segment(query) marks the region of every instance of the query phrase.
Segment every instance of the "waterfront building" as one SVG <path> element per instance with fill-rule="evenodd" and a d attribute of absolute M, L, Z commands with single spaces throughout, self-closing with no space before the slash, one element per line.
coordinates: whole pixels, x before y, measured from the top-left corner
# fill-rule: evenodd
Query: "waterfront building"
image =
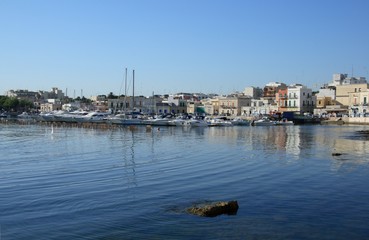
<path fill-rule="evenodd" d="M 326 87 L 328 88 L 323 88 L 319 89 L 319 92 L 315 95 L 316 99 L 316 103 L 314 111 L 314 114 L 318 115 L 322 115 L 329 114 L 327 115 L 336 114 L 343 114 L 347 113 L 347 108 L 336 101 L 336 91 L 335 87 Z"/>
<path fill-rule="evenodd" d="M 187 104 L 187 113 L 190 114 L 205 114 L 205 111 L 204 106 L 201 102 L 197 101 L 188 101 Z"/>
<path fill-rule="evenodd" d="M 181 96 L 175 95 L 169 95 L 167 101 L 171 106 L 172 107 L 171 112 L 177 114 L 183 114 L 187 113 L 187 100 L 183 99 Z"/>
<path fill-rule="evenodd" d="M 312 113 L 314 109 L 315 99 L 316 99 L 313 95 L 311 89 L 304 86 L 300 84 L 294 84 L 287 87 L 287 89 L 282 89 L 284 88 L 279 89 L 276 95 L 276 102 L 278 106 L 278 112 L 294 112 L 299 114 L 308 113 Z"/>
<path fill-rule="evenodd" d="M 156 110 L 157 110 L 156 114 L 167 114 L 172 112 L 172 105 L 167 102 L 162 102 L 160 103 L 156 103 Z"/>
<path fill-rule="evenodd" d="M 337 99 L 336 98 L 336 92 L 335 88 L 328 87 L 330 88 L 323 88 L 319 89 L 319 92 L 314 95 L 320 98 L 325 97 L 331 98 L 333 100 Z"/>
<path fill-rule="evenodd" d="M 281 88 L 283 89 L 279 89 L 276 95 L 276 101 L 278 108 L 278 112 L 283 112 L 288 110 L 288 89 L 286 88 Z"/>
<path fill-rule="evenodd" d="M 116 112 L 122 112 L 131 111 L 140 112 L 146 114 L 152 114 L 157 113 L 157 109 L 156 108 L 157 104 L 162 102 L 162 98 L 157 96 L 147 97 L 141 96 L 137 96 L 133 98 L 132 96 L 122 96 L 116 99 L 108 99 L 108 101 L 107 105 L 110 110 L 111 111 L 115 113 Z"/>
<path fill-rule="evenodd" d="M 368 84 L 366 83 L 363 83 L 359 84 L 352 84 L 340 85 L 336 86 L 336 99 L 339 104 L 349 107 L 351 103 L 355 103 L 355 101 L 353 98 L 352 102 L 349 97 L 350 95 L 350 93 L 355 93 L 364 92 L 368 91 Z M 358 98 L 355 95 L 356 99 Z"/>
<path fill-rule="evenodd" d="M 280 89 L 285 89 L 287 88 L 286 84 L 277 82 L 271 82 L 267 84 L 266 84 L 263 90 L 263 98 L 266 99 L 275 99 L 276 95 Z"/>
<path fill-rule="evenodd" d="M 314 108 L 315 104 L 315 98 L 312 93 L 312 89 L 306 87 L 306 86 L 299 84 L 294 84 L 289 86 L 288 87 L 288 105 L 286 110 L 289 111 L 295 112 L 300 114 L 307 113 L 313 113 Z"/>
<path fill-rule="evenodd" d="M 241 108 L 244 107 L 250 107 L 251 105 L 251 99 L 249 96 L 237 95 L 230 95 L 232 96 L 223 97 L 219 98 L 219 114 L 221 115 L 236 116 L 240 116 L 242 112 Z"/>
<path fill-rule="evenodd" d="M 47 102 L 43 103 L 40 104 L 40 111 L 43 112 L 50 112 L 60 110 L 62 109 L 62 104 L 60 100 L 58 99 L 48 99 Z"/>
<path fill-rule="evenodd" d="M 91 97 L 90 100 L 91 100 L 94 107 L 94 110 L 97 111 L 105 112 L 109 110 L 108 104 L 108 100 L 106 96 L 107 95 L 99 95 L 97 96 Z"/>
<path fill-rule="evenodd" d="M 349 112 L 350 116 L 367 116 L 369 113 L 368 103 L 369 99 L 369 89 L 358 92 L 349 92 Z"/>
<path fill-rule="evenodd" d="M 272 114 L 278 111 L 278 106 L 273 99 L 267 98 L 262 98 L 260 99 L 251 99 L 251 103 L 250 106 L 244 106 L 241 108 L 242 114 L 243 115 L 250 116 L 254 116 Z"/>
<path fill-rule="evenodd" d="M 205 113 L 209 115 L 218 115 L 219 113 L 219 98 L 210 98 L 202 100 L 202 103 L 204 107 Z"/>

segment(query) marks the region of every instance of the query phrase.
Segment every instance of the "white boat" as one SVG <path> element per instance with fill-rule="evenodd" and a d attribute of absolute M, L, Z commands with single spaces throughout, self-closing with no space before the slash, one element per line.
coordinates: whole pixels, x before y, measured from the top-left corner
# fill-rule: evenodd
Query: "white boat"
<path fill-rule="evenodd" d="M 187 119 L 187 124 L 192 127 L 208 127 L 208 122 L 201 118 L 197 117 L 193 118 L 192 118 L 188 120 Z"/>
<path fill-rule="evenodd" d="M 141 115 L 137 115 L 121 113 L 122 114 L 117 114 L 114 116 L 108 118 L 107 120 L 112 123 L 114 124 L 123 125 L 141 125 L 145 124 L 143 117 Z"/>
<path fill-rule="evenodd" d="M 264 118 L 256 120 L 254 120 L 251 122 L 251 126 L 273 126 L 275 125 L 275 121 L 272 120 L 268 118 L 264 117 Z"/>
<path fill-rule="evenodd" d="M 33 119 L 33 116 L 30 114 L 26 112 L 22 112 L 21 114 L 17 115 L 17 118 L 21 120 L 29 120 Z"/>
<path fill-rule="evenodd" d="M 169 125 L 174 126 L 189 126 L 188 122 L 189 118 L 187 115 L 183 115 L 185 116 L 179 116 L 169 122 Z"/>
<path fill-rule="evenodd" d="M 263 118 L 258 120 L 256 120 L 252 121 L 251 124 L 253 126 L 268 126 L 285 125 L 294 125 L 293 121 L 288 121 L 287 119 L 283 119 L 279 121 L 272 120 L 266 117 Z"/>
<path fill-rule="evenodd" d="M 61 122 L 74 123 L 78 122 L 79 119 L 83 117 L 88 115 L 90 113 L 86 111 L 82 111 L 78 110 L 78 111 L 69 112 L 65 111 L 58 111 L 58 112 L 54 114 L 54 121 Z"/>
<path fill-rule="evenodd" d="M 172 125 L 171 122 L 173 120 L 173 116 L 169 114 L 165 116 L 156 116 L 156 117 L 151 119 L 145 120 L 146 124 L 156 126 L 170 126 Z"/>
<path fill-rule="evenodd" d="M 232 123 L 229 121 L 225 120 L 221 118 L 215 118 L 211 119 L 207 119 L 207 122 L 209 127 L 218 126 L 232 126 Z"/>
<path fill-rule="evenodd" d="M 110 114 L 111 113 L 101 112 L 91 112 L 86 115 L 75 117 L 75 120 L 80 123 L 87 123 L 85 122 L 92 123 L 102 123 L 107 122 L 108 117 Z"/>
<path fill-rule="evenodd" d="M 249 126 L 251 122 L 249 120 L 243 119 L 239 117 L 237 117 L 232 120 L 231 121 L 232 125 L 239 126 Z"/>
<path fill-rule="evenodd" d="M 284 118 L 285 119 L 283 119 L 279 121 L 275 121 L 275 125 L 288 125 L 286 126 L 290 125 L 294 125 L 294 122 L 292 121 L 288 121 L 288 120 Z"/>

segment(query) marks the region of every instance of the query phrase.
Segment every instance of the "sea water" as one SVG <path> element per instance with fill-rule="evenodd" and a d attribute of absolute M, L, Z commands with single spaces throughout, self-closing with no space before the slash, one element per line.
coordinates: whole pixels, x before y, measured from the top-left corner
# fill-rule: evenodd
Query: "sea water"
<path fill-rule="evenodd" d="M 184 127 L 165 127 L 148 129 L 144 127 L 103 129 L 34 125 L 0 124 L 0 240 L 15 239 L 367 239 L 369 235 L 369 141 L 357 134 L 361 130 L 369 130 L 369 126 L 322 126 L 318 125 L 294 126 L 194 128 Z M 224 215 L 208 218 L 188 214 L 185 209 L 197 203 L 238 200 L 239 208 L 236 215 Z M 334 157 L 332 153 L 342 153 Z"/>

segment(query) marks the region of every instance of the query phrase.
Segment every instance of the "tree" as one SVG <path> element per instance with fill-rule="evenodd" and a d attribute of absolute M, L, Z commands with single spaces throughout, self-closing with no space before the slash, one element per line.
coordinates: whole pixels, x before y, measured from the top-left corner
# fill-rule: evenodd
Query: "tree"
<path fill-rule="evenodd" d="M 0 109 L 3 109 L 7 111 L 24 111 L 29 110 L 29 109 L 34 107 L 34 105 L 31 101 L 22 99 L 23 100 L 18 100 L 17 98 L 4 96 L 0 96 Z"/>
<path fill-rule="evenodd" d="M 19 100 L 17 98 L 13 98 L 7 97 L 4 102 L 3 104 L 3 108 L 7 110 L 7 111 L 12 110 L 16 110 L 16 108 L 17 108 L 19 104 Z"/>
<path fill-rule="evenodd" d="M 119 97 L 115 96 L 112 92 L 110 92 L 107 97 L 109 99 L 116 99 Z"/>

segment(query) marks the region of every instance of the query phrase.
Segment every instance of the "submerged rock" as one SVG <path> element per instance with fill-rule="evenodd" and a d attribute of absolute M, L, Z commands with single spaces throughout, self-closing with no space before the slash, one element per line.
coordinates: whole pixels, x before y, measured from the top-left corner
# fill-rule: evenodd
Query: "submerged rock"
<path fill-rule="evenodd" d="M 198 205 L 193 206 L 189 208 L 186 210 L 188 213 L 200 216 L 209 217 L 214 217 L 223 214 L 232 215 L 236 215 L 239 207 L 237 201 L 225 201 L 227 202 L 222 202 L 206 203 Z"/>
<path fill-rule="evenodd" d="M 341 156 L 343 154 L 341 153 L 334 152 L 333 154 L 332 152 L 332 156 Z"/>

